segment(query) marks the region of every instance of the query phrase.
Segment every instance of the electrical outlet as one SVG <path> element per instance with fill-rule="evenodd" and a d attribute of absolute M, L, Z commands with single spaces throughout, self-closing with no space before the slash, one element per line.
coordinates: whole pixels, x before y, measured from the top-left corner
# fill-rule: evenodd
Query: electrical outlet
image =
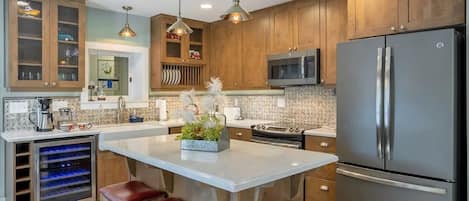
<path fill-rule="evenodd" d="M 24 113 L 28 113 L 28 106 L 29 106 L 28 102 L 24 101 L 20 101 L 22 102 L 13 102 L 9 103 L 9 113 L 14 114 Z"/>
<path fill-rule="evenodd" d="M 52 106 L 53 111 L 59 111 L 60 108 L 64 108 L 68 107 L 68 101 L 53 101 Z"/>
<path fill-rule="evenodd" d="M 281 108 L 285 108 L 286 106 L 286 102 L 285 97 L 279 97 L 277 100 L 277 107 Z"/>

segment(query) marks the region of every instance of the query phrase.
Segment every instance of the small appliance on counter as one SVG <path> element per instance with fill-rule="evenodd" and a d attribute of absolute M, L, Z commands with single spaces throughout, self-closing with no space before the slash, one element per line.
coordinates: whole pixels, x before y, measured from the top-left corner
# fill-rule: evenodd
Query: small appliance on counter
<path fill-rule="evenodd" d="M 57 128 L 63 131 L 70 131 L 73 129 L 74 125 L 73 116 L 73 112 L 71 108 L 60 108 L 59 111 L 59 117 L 57 121 Z"/>
<path fill-rule="evenodd" d="M 35 112 L 30 113 L 29 116 L 29 121 L 35 126 L 35 130 L 39 132 L 48 132 L 53 130 L 54 128 L 53 117 L 52 110 L 50 106 L 52 102 L 52 98 L 36 98 L 36 100 L 34 108 Z M 32 116 L 36 116 L 33 119 Z"/>
<path fill-rule="evenodd" d="M 242 119 L 241 115 L 241 111 L 240 107 L 224 107 L 223 110 L 223 112 L 226 117 L 227 121 L 236 120 L 240 120 Z"/>

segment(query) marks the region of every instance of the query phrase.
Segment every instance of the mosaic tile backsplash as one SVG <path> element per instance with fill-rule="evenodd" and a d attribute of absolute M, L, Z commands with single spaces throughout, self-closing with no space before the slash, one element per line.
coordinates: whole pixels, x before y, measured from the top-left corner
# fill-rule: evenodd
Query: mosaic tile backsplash
<path fill-rule="evenodd" d="M 242 116 L 247 119 L 271 120 L 285 122 L 303 124 L 313 124 L 326 125 L 335 127 L 336 117 L 336 98 L 333 90 L 315 86 L 306 86 L 304 87 L 293 87 L 285 89 L 285 95 L 277 96 L 226 96 L 224 104 L 220 109 L 224 106 L 234 106 L 236 102 L 241 109 Z M 73 108 L 75 115 L 75 120 L 79 122 L 90 122 L 96 125 L 111 124 L 116 123 L 117 110 L 108 109 L 102 110 L 80 110 L 80 101 L 79 97 L 64 97 L 62 98 L 54 98 L 54 101 L 68 101 L 68 107 Z M 34 99 L 30 98 L 26 99 L 22 98 L 17 98 L 13 99 L 7 98 L 4 102 L 4 131 L 27 129 L 33 129 L 34 126 L 29 122 L 27 113 L 22 113 L 14 114 L 9 112 L 9 104 L 16 101 L 27 101 L 29 106 L 29 111 L 33 110 Z M 167 101 L 167 106 L 170 118 L 178 118 L 182 107 L 178 97 L 150 97 L 149 107 L 135 109 L 136 114 L 145 118 L 145 121 L 158 120 L 158 114 L 155 102 L 158 99 L 163 99 Z M 285 99 L 285 107 L 277 107 L 278 99 Z M 129 109 L 122 114 L 125 120 L 134 109 Z M 53 115 L 58 118 L 58 112 Z"/>

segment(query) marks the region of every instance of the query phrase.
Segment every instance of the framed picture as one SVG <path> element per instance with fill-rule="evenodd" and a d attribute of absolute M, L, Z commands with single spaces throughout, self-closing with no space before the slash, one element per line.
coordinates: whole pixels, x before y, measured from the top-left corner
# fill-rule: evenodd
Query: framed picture
<path fill-rule="evenodd" d="M 101 79 L 114 79 L 116 78 L 115 65 L 115 61 L 113 60 L 98 60 L 98 77 Z"/>

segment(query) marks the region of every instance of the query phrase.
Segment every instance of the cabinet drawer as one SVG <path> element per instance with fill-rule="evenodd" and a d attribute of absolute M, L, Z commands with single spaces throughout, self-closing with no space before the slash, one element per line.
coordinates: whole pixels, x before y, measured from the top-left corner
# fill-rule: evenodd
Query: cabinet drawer
<path fill-rule="evenodd" d="M 320 179 L 313 177 L 306 177 L 305 182 L 305 201 L 335 201 L 336 197 L 336 183 L 333 181 L 331 181 Z"/>
<path fill-rule="evenodd" d="M 182 127 L 173 127 L 169 128 L 169 134 L 178 134 L 182 133 Z"/>
<path fill-rule="evenodd" d="M 336 152 L 336 142 L 335 138 L 322 137 L 310 136 L 306 136 L 305 146 L 306 150 L 310 150 L 313 151 L 330 153 L 335 154 Z"/>
<path fill-rule="evenodd" d="M 317 178 L 322 179 L 333 181 L 337 180 L 336 179 L 336 169 L 337 167 L 336 163 L 333 163 L 313 170 L 308 172 L 307 175 L 308 176 L 309 176 Z"/>
<path fill-rule="evenodd" d="M 252 131 L 250 129 L 232 128 L 228 128 L 229 130 L 231 140 L 232 139 L 248 141 L 250 141 L 252 137 Z"/>

